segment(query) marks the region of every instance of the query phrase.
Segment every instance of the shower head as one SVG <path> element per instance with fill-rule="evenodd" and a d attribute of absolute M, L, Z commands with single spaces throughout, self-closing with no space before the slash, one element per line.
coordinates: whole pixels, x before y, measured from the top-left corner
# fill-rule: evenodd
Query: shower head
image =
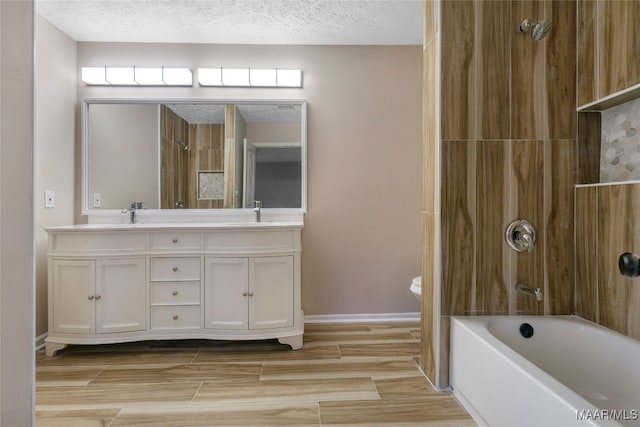
<path fill-rule="evenodd" d="M 531 36 L 533 40 L 538 41 L 544 38 L 548 34 L 551 29 L 551 22 L 546 20 L 542 20 L 535 22 L 530 21 L 529 19 L 526 19 L 521 23 L 519 28 L 521 32 L 527 32 L 531 31 Z"/>

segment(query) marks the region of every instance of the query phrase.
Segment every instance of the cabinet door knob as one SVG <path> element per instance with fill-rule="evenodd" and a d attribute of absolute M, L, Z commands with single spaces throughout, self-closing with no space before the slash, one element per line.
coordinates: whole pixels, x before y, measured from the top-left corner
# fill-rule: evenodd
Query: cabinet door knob
<path fill-rule="evenodd" d="M 172 241 L 173 243 L 177 243 L 178 241 L 178 239 L 177 238 L 173 238 Z"/>
<path fill-rule="evenodd" d="M 96 295 L 95 298 L 96 300 L 100 300 L 101 298 L 101 296 L 100 295 Z"/>
<path fill-rule="evenodd" d="M 89 297 L 88 295 L 88 300 L 93 300 L 94 298 L 93 294 L 92 296 L 91 294 Z"/>
<path fill-rule="evenodd" d="M 173 291 L 172 294 L 173 296 L 177 296 L 178 295 L 178 291 Z"/>
<path fill-rule="evenodd" d="M 174 267 L 171 269 L 175 272 L 178 271 L 178 267 Z"/>
<path fill-rule="evenodd" d="M 177 315 L 173 315 L 173 320 L 178 320 L 179 316 Z"/>
<path fill-rule="evenodd" d="M 249 296 L 252 297 L 254 296 L 254 293 L 253 292 L 249 292 Z"/>
<path fill-rule="evenodd" d="M 244 292 L 243 292 L 242 296 L 246 297 L 248 294 L 246 291 Z"/>

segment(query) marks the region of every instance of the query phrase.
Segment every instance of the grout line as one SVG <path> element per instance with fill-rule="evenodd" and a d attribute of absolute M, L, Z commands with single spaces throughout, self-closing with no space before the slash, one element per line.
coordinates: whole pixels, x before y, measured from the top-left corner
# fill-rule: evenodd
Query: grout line
<path fill-rule="evenodd" d="M 119 408 L 118 411 L 113 417 L 107 424 L 103 424 L 104 427 L 108 427 L 115 421 L 118 416 L 122 412 L 122 408 Z M 103 422 L 105 421 L 103 420 L 102 420 Z"/>
<path fill-rule="evenodd" d="M 260 373 L 259 371 L 258 377 L 258 381 L 260 381 L 263 373 L 264 368 L 264 364 L 265 364 L 263 360 L 261 363 Z"/>
<path fill-rule="evenodd" d="M 200 391 L 203 386 L 204 382 L 205 381 L 201 381 L 199 386 L 195 393 L 194 394 L 188 405 L 188 407 L 192 407 L 194 405 L 194 401 L 197 395 Z"/>
<path fill-rule="evenodd" d="M 88 386 L 94 380 L 101 374 L 105 372 L 108 368 L 111 365 L 105 365 L 101 371 L 96 374 L 88 381 L 86 385 Z"/>

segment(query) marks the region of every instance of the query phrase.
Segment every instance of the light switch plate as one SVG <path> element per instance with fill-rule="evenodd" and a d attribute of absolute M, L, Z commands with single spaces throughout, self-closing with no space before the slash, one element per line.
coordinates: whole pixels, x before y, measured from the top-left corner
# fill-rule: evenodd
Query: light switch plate
<path fill-rule="evenodd" d="M 55 192 L 50 190 L 46 190 L 48 191 L 45 191 L 45 208 L 54 208 L 55 206 Z"/>

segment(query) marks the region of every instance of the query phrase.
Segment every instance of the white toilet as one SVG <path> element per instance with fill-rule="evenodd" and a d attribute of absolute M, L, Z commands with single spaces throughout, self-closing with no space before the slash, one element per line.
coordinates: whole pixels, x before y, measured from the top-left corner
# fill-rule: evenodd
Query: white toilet
<path fill-rule="evenodd" d="M 413 278 L 410 288 L 411 291 L 414 295 L 418 301 L 421 301 L 421 276 L 420 276 Z"/>

